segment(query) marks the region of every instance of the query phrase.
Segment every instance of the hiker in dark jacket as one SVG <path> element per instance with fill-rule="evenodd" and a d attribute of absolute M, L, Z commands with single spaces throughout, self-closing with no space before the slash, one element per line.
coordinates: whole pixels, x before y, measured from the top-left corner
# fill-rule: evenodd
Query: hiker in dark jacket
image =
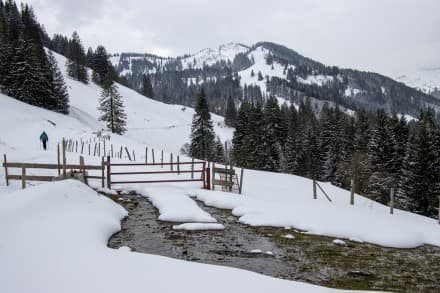
<path fill-rule="evenodd" d="M 43 132 L 40 136 L 40 141 L 41 141 L 43 145 L 43 149 L 46 150 L 47 148 L 48 136 L 44 130 Z"/>

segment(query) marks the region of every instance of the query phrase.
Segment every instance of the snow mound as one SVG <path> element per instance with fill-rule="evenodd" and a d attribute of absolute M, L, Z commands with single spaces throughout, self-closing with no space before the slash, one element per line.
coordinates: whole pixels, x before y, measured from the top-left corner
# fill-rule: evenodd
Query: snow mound
<path fill-rule="evenodd" d="M 222 224 L 214 223 L 183 223 L 185 224 L 175 225 L 172 228 L 175 230 L 184 230 L 191 231 L 210 230 L 224 230 L 225 228 Z"/>

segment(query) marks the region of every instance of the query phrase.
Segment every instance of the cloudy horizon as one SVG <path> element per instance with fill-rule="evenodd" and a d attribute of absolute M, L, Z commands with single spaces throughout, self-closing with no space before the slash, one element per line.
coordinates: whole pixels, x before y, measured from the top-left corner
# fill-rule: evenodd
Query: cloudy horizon
<path fill-rule="evenodd" d="M 205 48 L 215 48 L 221 44 L 233 42 L 251 45 L 260 41 L 270 41 L 286 46 L 306 56 L 329 65 L 379 72 L 391 76 L 395 76 L 424 68 L 440 68 L 440 17 L 434 13 L 440 10 L 440 1 L 434 0 L 381 0 L 362 1 L 358 0 L 317 0 L 274 1 L 268 2 L 246 0 L 238 2 L 227 0 L 209 3 L 200 0 L 176 1 L 169 0 L 155 1 L 128 0 L 123 3 L 113 0 L 79 1 L 57 0 L 30 0 L 26 2 L 33 6 L 39 21 L 44 25 L 49 34 L 60 33 L 70 36 L 73 30 L 77 30 L 85 47 L 103 45 L 111 52 L 147 52 L 165 56 L 177 56 L 198 51 Z"/>

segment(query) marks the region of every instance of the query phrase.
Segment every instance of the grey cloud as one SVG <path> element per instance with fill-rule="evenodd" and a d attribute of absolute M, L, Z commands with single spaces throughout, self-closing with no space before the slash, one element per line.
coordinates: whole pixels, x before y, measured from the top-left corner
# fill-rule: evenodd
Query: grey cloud
<path fill-rule="evenodd" d="M 421 67 L 440 66 L 440 19 L 435 11 L 440 11 L 440 1 L 434 0 L 292 0 L 253 1 L 249 0 L 238 1 L 230 0 L 217 1 L 185 0 L 138 1 L 134 0 L 123 1 L 107 0 L 92 1 L 44 0 L 30 0 L 41 22 L 45 24 L 50 33 L 61 32 L 70 35 L 73 29 L 77 29 L 85 44 L 93 46 L 103 44 L 111 51 L 167 52 L 173 55 L 184 54 L 231 41 L 241 42 L 249 45 L 261 40 L 266 40 L 281 43 L 303 54 L 328 64 L 351 67 L 394 75 Z"/>

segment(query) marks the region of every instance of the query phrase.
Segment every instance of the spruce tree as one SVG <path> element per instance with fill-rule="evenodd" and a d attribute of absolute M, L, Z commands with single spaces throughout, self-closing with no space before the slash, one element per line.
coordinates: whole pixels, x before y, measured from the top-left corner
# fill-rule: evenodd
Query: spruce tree
<path fill-rule="evenodd" d="M 143 75 L 142 86 L 142 94 L 147 97 L 151 98 L 155 98 L 154 97 L 153 87 L 151 82 L 150 75 Z"/>
<path fill-rule="evenodd" d="M 51 98 L 53 101 L 53 110 L 64 114 L 68 114 L 69 101 L 69 97 L 67 88 L 64 81 L 62 74 L 59 69 L 57 65 L 56 61 L 51 51 L 48 51 L 48 62 L 52 77 L 52 93 Z"/>
<path fill-rule="evenodd" d="M 440 176 L 440 149 L 439 144 L 440 136 L 439 131 L 430 115 L 422 115 L 420 120 L 410 137 L 403 165 L 397 198 L 399 206 L 410 211 L 431 217 L 437 215 L 438 199 L 440 195 L 440 186 L 439 182 Z"/>
<path fill-rule="evenodd" d="M 207 101 L 204 90 L 202 89 L 198 97 L 195 108 L 195 112 L 193 118 L 191 132 L 190 155 L 195 158 L 212 161 L 215 160 L 215 135 Z"/>
<path fill-rule="evenodd" d="M 99 120 L 105 122 L 108 128 L 113 133 L 119 134 L 123 134 L 126 130 L 126 123 L 127 117 L 125 113 L 122 98 L 118 92 L 117 87 L 113 80 L 111 75 L 107 75 L 105 79 L 104 78 L 103 88 L 101 92 L 101 96 L 99 110 L 102 114 L 99 118 Z"/>
<path fill-rule="evenodd" d="M 237 112 L 235 104 L 231 96 L 229 96 L 226 107 L 225 116 L 225 125 L 229 127 L 235 127 L 237 122 Z"/>
<path fill-rule="evenodd" d="M 251 110 L 251 105 L 246 98 L 241 105 L 239 109 L 237 117 L 237 121 L 234 132 L 232 142 L 233 146 L 232 155 L 233 160 L 236 165 L 243 167 L 245 167 L 249 153 L 245 148 L 245 139 L 248 134 L 249 128 L 249 118 Z"/>
<path fill-rule="evenodd" d="M 87 66 L 87 58 L 79 36 L 75 30 L 72 35 L 72 39 L 69 42 L 69 54 L 67 62 L 67 72 L 69 76 L 77 80 L 87 84 L 89 80 L 87 70 L 86 64 Z"/>
<path fill-rule="evenodd" d="M 223 164 L 225 161 L 225 151 L 222 143 L 219 137 L 217 136 L 215 143 L 215 162 Z"/>

